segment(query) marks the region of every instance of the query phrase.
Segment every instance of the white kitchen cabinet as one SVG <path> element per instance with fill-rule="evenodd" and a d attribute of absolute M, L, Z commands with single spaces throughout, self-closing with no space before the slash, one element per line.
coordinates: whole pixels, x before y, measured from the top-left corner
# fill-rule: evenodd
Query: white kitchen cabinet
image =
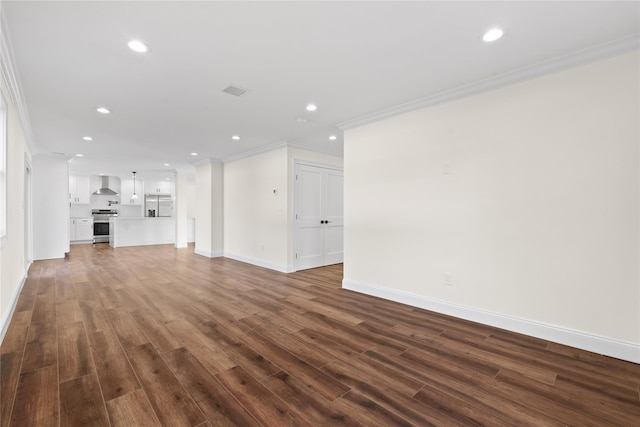
<path fill-rule="evenodd" d="M 145 194 L 168 194 L 173 195 L 173 186 L 171 180 L 144 180 L 144 190 Z"/>
<path fill-rule="evenodd" d="M 137 196 L 137 198 L 133 198 L 134 190 L 134 183 L 133 179 L 121 179 L 121 205 L 142 205 L 144 197 L 143 196 L 142 181 L 137 179 L 135 182 L 135 193 Z"/>
<path fill-rule="evenodd" d="M 74 218 L 70 220 L 70 242 L 81 241 L 93 241 L 93 218 Z"/>
<path fill-rule="evenodd" d="M 69 175 L 69 185 L 70 203 L 76 205 L 82 205 L 84 204 L 88 205 L 90 202 L 90 180 L 89 176 L 77 175 Z"/>

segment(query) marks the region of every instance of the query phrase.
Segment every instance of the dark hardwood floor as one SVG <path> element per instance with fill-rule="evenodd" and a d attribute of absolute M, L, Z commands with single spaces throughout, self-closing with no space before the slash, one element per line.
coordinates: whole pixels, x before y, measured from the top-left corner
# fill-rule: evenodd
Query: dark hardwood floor
<path fill-rule="evenodd" d="M 342 266 L 338 265 L 286 275 L 227 259 L 208 259 L 193 254 L 193 248 L 175 250 L 171 245 L 113 249 L 105 245 L 74 245 L 67 259 L 34 262 L 1 349 L 1 426 L 308 426 L 477 425 L 500 426 L 515 425 L 640 426 L 640 365 L 634 364 L 340 289 Z"/>

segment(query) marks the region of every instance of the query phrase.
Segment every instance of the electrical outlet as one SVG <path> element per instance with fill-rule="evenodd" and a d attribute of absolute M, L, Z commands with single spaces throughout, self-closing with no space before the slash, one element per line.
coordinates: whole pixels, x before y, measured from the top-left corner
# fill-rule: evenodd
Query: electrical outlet
<path fill-rule="evenodd" d="M 453 284 L 453 280 L 452 273 L 446 272 L 444 274 L 444 285 L 447 286 L 452 286 Z"/>

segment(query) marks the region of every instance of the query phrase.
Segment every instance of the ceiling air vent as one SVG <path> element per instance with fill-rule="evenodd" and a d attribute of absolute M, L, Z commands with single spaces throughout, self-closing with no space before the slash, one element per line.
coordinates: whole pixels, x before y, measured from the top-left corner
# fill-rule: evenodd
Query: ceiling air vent
<path fill-rule="evenodd" d="M 247 90 L 234 85 L 230 85 L 224 89 L 223 92 L 234 96 L 239 97 L 247 93 L 249 91 Z"/>

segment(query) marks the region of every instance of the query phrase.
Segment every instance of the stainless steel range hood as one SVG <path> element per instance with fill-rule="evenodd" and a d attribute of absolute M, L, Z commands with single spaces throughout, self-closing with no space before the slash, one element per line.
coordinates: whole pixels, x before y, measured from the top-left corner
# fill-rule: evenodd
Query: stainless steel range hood
<path fill-rule="evenodd" d="M 118 193 L 110 188 L 109 181 L 110 183 L 110 177 L 106 176 L 102 176 L 101 179 L 101 188 L 91 194 L 96 195 L 118 195 Z"/>

